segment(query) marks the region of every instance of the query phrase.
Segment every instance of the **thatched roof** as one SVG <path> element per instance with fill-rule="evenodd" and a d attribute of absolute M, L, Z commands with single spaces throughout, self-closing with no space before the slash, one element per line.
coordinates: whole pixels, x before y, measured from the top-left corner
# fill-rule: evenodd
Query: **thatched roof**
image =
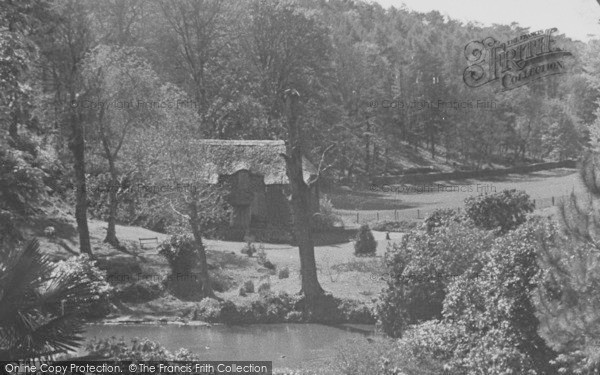
<path fill-rule="evenodd" d="M 284 141 L 280 140 L 210 140 L 197 141 L 198 148 L 201 153 L 208 177 L 209 183 L 217 183 L 219 175 L 231 175 L 241 170 L 248 170 L 253 173 L 263 175 L 265 185 L 280 184 L 288 184 L 285 161 L 281 155 L 286 153 L 286 147 Z M 303 159 L 304 178 L 307 182 L 311 175 L 315 175 L 317 171 L 314 165 L 304 157 Z"/>

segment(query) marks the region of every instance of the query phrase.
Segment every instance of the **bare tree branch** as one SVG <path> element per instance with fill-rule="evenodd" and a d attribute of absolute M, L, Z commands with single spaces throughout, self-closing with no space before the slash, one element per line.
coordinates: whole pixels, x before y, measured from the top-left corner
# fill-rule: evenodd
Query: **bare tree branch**
<path fill-rule="evenodd" d="M 169 204 L 172 210 L 177 214 L 187 220 L 190 220 L 190 216 L 182 213 L 180 212 L 174 207 L 172 202 L 170 201 L 169 200 Z"/>
<path fill-rule="evenodd" d="M 316 175 L 316 177 L 308 182 L 308 186 L 311 186 L 315 184 L 319 179 L 322 173 L 326 170 L 332 166 L 330 165 L 324 168 L 323 170 L 323 164 L 325 157 L 327 153 L 328 152 L 335 147 L 335 144 L 332 144 L 326 148 L 323 152 L 319 163 Z"/>

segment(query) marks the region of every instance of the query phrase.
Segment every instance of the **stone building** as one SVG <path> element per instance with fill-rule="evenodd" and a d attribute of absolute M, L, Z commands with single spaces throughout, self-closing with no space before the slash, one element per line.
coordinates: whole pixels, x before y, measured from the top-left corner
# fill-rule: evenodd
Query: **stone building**
<path fill-rule="evenodd" d="M 233 209 L 230 220 L 230 226 L 233 231 L 244 233 L 252 233 L 253 229 L 276 228 L 287 228 L 291 223 L 291 215 L 289 203 L 290 186 L 286 173 L 286 167 L 285 160 L 281 155 L 286 153 L 285 141 L 275 140 L 200 140 L 198 146 L 202 150 L 204 169 L 203 173 L 211 184 L 226 183 L 230 191 L 226 199 Z M 306 182 L 315 177 L 317 170 L 313 164 L 307 159 L 303 158 L 304 178 Z M 319 209 L 319 191 L 316 183 L 311 189 L 311 209 L 316 213 Z"/>

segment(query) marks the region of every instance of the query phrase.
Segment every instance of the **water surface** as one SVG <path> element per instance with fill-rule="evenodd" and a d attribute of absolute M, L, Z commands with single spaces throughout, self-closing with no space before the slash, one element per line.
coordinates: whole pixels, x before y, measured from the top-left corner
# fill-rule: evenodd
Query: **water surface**
<path fill-rule="evenodd" d="M 263 360 L 272 361 L 275 368 L 289 367 L 295 369 L 317 367 L 334 358 L 337 346 L 349 340 L 363 338 L 367 334 L 372 334 L 373 326 L 328 326 L 316 324 L 259 324 L 255 325 L 235 326 L 216 325 L 211 327 L 197 327 L 170 325 L 91 325 L 87 327 L 86 338 L 95 338 L 124 337 L 128 342 L 130 337 L 146 338 L 158 342 L 172 352 L 184 347 L 199 355 L 204 360 Z"/>

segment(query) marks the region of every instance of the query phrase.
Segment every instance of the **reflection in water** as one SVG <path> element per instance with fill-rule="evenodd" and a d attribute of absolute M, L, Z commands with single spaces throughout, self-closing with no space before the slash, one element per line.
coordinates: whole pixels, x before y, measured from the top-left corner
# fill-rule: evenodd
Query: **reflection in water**
<path fill-rule="evenodd" d="M 200 355 L 203 360 L 265 360 L 272 361 L 275 368 L 287 367 L 292 368 L 309 368 L 318 366 L 332 359 L 335 355 L 337 346 L 350 339 L 360 339 L 373 330 L 373 326 L 334 327 L 315 324 L 264 324 L 262 325 L 230 326 L 194 327 L 169 325 L 127 325 L 115 326 L 93 325 L 88 326 L 85 336 L 91 338 L 125 337 L 127 339 L 137 337 L 156 341 L 173 352 L 180 348 L 185 348 Z"/>

